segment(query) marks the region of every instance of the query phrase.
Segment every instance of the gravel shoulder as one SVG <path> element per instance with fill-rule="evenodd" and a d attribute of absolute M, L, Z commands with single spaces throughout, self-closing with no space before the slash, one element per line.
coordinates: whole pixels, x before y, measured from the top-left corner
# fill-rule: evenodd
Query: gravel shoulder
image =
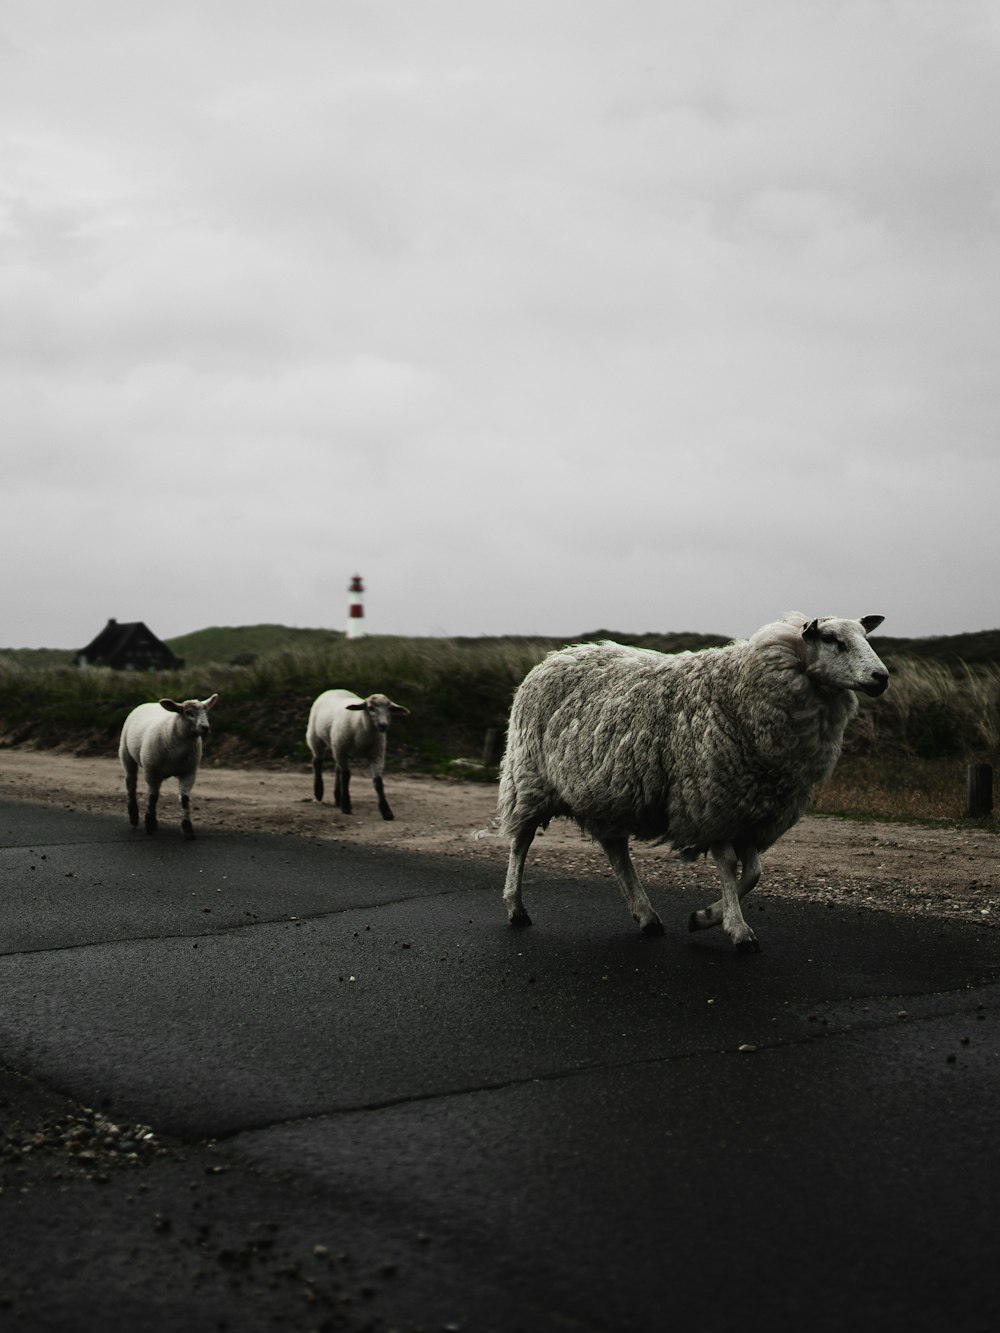
<path fill-rule="evenodd" d="M 974 921 L 988 928 L 1000 924 L 1000 843 L 995 832 L 959 825 L 931 826 L 807 816 L 764 855 L 764 875 L 753 899 L 792 897 L 872 909 Z M 487 783 L 386 773 L 386 791 L 396 817 L 391 823 L 380 819 L 367 774 L 355 775 L 352 783 L 353 815 L 344 817 L 328 800 L 319 805 L 312 797 L 312 775 L 308 766 L 276 770 L 215 766 L 207 755 L 192 797 L 194 828 L 205 835 L 217 830 L 265 833 L 388 847 L 403 851 L 497 862 L 499 898 L 506 844 L 489 833 L 495 805 L 495 786 Z M 61 806 L 87 812 L 126 816 L 123 780 L 117 759 L 81 757 L 49 750 L 0 749 L 0 794 L 6 798 Z M 527 874 L 612 879 L 604 855 L 568 821 L 558 821 L 534 841 Z M 634 845 L 637 868 L 652 892 L 677 889 L 692 908 L 717 897 L 715 871 L 710 863 L 684 864 L 665 850 Z M 178 818 L 175 782 L 166 783 L 160 801 L 160 825 L 166 835 Z"/>

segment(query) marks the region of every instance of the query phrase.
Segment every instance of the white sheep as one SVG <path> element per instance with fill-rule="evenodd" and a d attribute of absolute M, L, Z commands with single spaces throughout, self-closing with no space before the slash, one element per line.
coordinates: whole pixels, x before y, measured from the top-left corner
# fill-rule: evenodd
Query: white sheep
<path fill-rule="evenodd" d="M 203 700 L 191 699 L 181 702 L 167 699 L 141 704 L 129 713 L 122 728 L 119 749 L 119 758 L 125 774 L 129 819 L 133 828 L 138 825 L 137 777 L 141 767 L 148 792 L 145 828 L 149 835 L 157 830 L 156 809 L 162 782 L 170 777 L 178 778 L 183 836 L 190 841 L 194 836 L 190 815 L 190 793 L 196 779 L 202 752 L 202 739 L 210 730 L 208 712 L 216 705 L 218 694 Z"/>
<path fill-rule="evenodd" d="M 306 734 L 306 740 L 312 755 L 315 800 L 322 801 L 324 793 L 323 762 L 327 749 L 331 753 L 335 766 L 334 804 L 345 814 L 351 814 L 350 783 L 352 760 L 367 761 L 383 820 L 395 818 L 385 796 L 383 778 L 388 730 L 392 715 L 409 715 L 408 709 L 391 701 L 385 694 L 375 693 L 364 699 L 349 690 L 331 689 L 320 694 L 311 705 Z"/>
<path fill-rule="evenodd" d="M 668 655 L 607 642 L 574 646 L 552 653 L 530 671 L 515 694 L 501 771 L 497 821 L 500 834 L 510 839 L 510 855 L 503 897 L 513 926 L 531 924 L 520 897 L 524 862 L 536 831 L 557 816 L 570 816 L 604 849 L 632 915 L 645 934 L 663 934 L 663 927 L 638 878 L 628 848 L 629 837 L 672 845 L 686 861 L 711 852 L 721 883 L 722 899 L 690 916 L 691 931 L 720 924 L 740 951 L 758 951 L 757 939 L 743 917 L 739 902 L 760 880 L 760 854 L 802 817 L 815 785 L 830 775 L 839 756 L 845 727 L 858 708 L 856 692 L 877 696 L 888 687 L 888 672 L 865 638 L 884 617 L 810 619 L 792 613 L 743 641 L 694 653 Z"/>

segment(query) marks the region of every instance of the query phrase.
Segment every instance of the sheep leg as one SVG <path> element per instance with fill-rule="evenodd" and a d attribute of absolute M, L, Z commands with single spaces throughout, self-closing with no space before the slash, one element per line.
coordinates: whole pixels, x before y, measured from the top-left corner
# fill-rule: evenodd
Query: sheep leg
<path fill-rule="evenodd" d="M 531 925 L 531 919 L 524 907 L 521 894 L 521 886 L 525 861 L 536 832 L 537 824 L 530 823 L 521 827 L 511 840 L 508 866 L 503 894 L 503 900 L 507 910 L 510 924 L 515 927 L 525 927 Z"/>
<path fill-rule="evenodd" d="M 336 767 L 335 774 L 334 803 L 345 815 L 352 812 L 349 789 L 351 773 L 346 763 L 342 764 L 338 763 Z"/>
<path fill-rule="evenodd" d="M 644 933 L 648 935 L 661 935 L 665 932 L 661 919 L 653 908 L 639 879 L 630 856 L 627 836 L 598 839 L 611 865 L 631 914 Z"/>
<path fill-rule="evenodd" d="M 160 783 L 152 783 L 147 779 L 147 806 L 145 816 L 145 830 L 148 835 L 156 832 L 158 827 L 156 811 L 160 792 Z"/>
<path fill-rule="evenodd" d="M 384 792 L 384 785 L 381 773 L 373 769 L 372 774 L 372 778 L 373 786 L 378 798 L 378 808 L 383 819 L 387 821 L 394 819 L 394 815 L 386 799 Z"/>
<path fill-rule="evenodd" d="M 313 786 L 315 800 L 319 802 L 323 801 L 324 791 L 323 768 L 323 751 L 321 750 L 314 754 L 312 764 L 314 777 Z"/>
<path fill-rule="evenodd" d="M 139 822 L 139 810 L 137 794 L 138 765 L 128 761 L 125 766 L 125 772 L 128 814 L 130 823 L 133 828 L 137 827 Z"/>
<path fill-rule="evenodd" d="M 195 836 L 190 816 L 190 793 L 195 781 L 194 775 L 188 775 L 179 779 L 179 800 L 181 808 L 181 829 L 185 840 L 193 840 Z"/>
<path fill-rule="evenodd" d="M 737 897 L 740 902 L 758 884 L 761 873 L 761 862 L 756 847 L 748 843 L 745 847 L 730 849 L 735 857 L 741 862 L 741 871 L 737 888 Z M 725 899 L 719 899 L 707 908 L 692 913 L 689 923 L 689 930 L 706 929 L 723 922 Z M 732 872 L 735 873 L 735 858 L 732 862 Z"/>
<path fill-rule="evenodd" d="M 723 897 L 708 907 L 692 913 L 689 919 L 689 930 L 694 931 L 721 924 L 740 952 L 760 952 L 760 947 L 753 930 L 746 924 L 739 902 L 758 884 L 761 872 L 761 863 L 756 847 L 750 844 L 743 848 L 741 858 L 732 844 L 716 844 L 710 848 L 721 883 Z M 741 860 L 742 864 L 740 876 L 735 873 Z"/>

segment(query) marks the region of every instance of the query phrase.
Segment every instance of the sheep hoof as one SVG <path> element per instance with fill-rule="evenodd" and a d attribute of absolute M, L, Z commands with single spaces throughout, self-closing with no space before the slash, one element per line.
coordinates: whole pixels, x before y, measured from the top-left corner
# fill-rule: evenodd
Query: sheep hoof
<path fill-rule="evenodd" d="M 755 954 L 761 952 L 761 947 L 755 936 L 751 938 L 739 941 L 735 945 L 736 951 L 742 954 Z"/>
<path fill-rule="evenodd" d="M 394 819 L 394 813 L 387 807 L 380 810 L 383 820 L 390 821 Z"/>
<path fill-rule="evenodd" d="M 511 914 L 509 919 L 511 927 L 518 928 L 523 928 L 531 925 L 531 918 L 524 908 L 522 907 Z"/>
<path fill-rule="evenodd" d="M 195 836 L 192 824 L 189 820 L 184 820 L 182 823 L 182 833 L 185 840 L 188 841 L 194 840 Z"/>
<path fill-rule="evenodd" d="M 147 834 L 154 834 L 157 830 L 157 822 L 155 817 L 147 815 L 145 819 L 145 830 Z"/>
<path fill-rule="evenodd" d="M 666 933 L 660 917 L 655 916 L 640 927 L 643 934 L 650 937 L 662 936 Z"/>

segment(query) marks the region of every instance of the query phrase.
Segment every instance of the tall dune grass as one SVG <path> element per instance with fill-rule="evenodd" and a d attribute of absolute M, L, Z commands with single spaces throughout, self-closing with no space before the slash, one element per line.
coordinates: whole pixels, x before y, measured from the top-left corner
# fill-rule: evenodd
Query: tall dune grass
<path fill-rule="evenodd" d="M 306 762 L 304 731 L 311 700 L 326 687 L 347 687 L 362 695 L 381 690 L 412 710 L 410 716 L 395 722 L 388 749 L 391 769 L 445 772 L 453 759 L 480 760 L 487 729 L 503 730 L 514 691 L 527 672 L 553 646 L 551 641 L 518 639 L 454 640 L 372 636 L 354 642 L 338 637 L 321 644 L 267 654 L 246 665 L 205 665 L 178 671 L 140 674 L 68 667 L 31 667 L 0 658 L 0 745 L 63 747 L 80 754 L 114 754 L 123 717 L 137 703 L 166 696 L 182 698 L 220 693 L 208 755 L 218 762 L 281 765 Z M 966 763 L 1000 760 L 1000 666 L 887 657 L 891 678 L 889 691 L 877 700 L 865 699 L 848 733 L 844 754 L 833 780 L 818 792 L 816 808 L 839 812 L 950 818 L 962 814 Z"/>
<path fill-rule="evenodd" d="M 889 691 L 877 700 L 862 699 L 857 718 L 847 733 L 843 755 L 831 779 L 817 790 L 812 807 L 821 812 L 870 818 L 955 820 L 965 817 L 967 801 L 967 770 L 970 763 L 998 763 L 1000 759 L 1000 668 L 994 664 L 945 663 L 901 657 L 886 659 L 891 675 Z"/>
<path fill-rule="evenodd" d="M 58 667 L 36 670 L 0 661 L 0 743 L 70 748 L 79 753 L 113 753 L 123 717 L 137 703 L 162 697 L 186 698 L 219 692 L 221 702 L 213 714 L 212 752 L 233 761 L 305 761 L 304 731 L 310 703 L 324 688 L 343 687 L 364 695 L 381 690 L 409 708 L 412 716 L 395 724 L 389 751 L 396 767 L 433 769 L 456 757 L 478 758 L 487 728 L 504 728 L 511 699 L 519 682 L 551 645 L 524 639 L 455 642 L 438 639 L 402 639 L 374 636 L 355 641 L 336 639 L 323 646 L 270 654 L 244 666 L 217 663 L 179 671 L 139 673 Z"/>
<path fill-rule="evenodd" d="M 890 687 L 886 694 L 875 700 L 862 697 L 858 716 L 849 731 L 845 748 L 847 753 L 930 759 L 963 758 L 971 761 L 994 762 L 1000 751 L 1000 668 L 994 664 L 971 666 L 965 663 L 951 665 L 902 657 L 888 660 Z"/>

